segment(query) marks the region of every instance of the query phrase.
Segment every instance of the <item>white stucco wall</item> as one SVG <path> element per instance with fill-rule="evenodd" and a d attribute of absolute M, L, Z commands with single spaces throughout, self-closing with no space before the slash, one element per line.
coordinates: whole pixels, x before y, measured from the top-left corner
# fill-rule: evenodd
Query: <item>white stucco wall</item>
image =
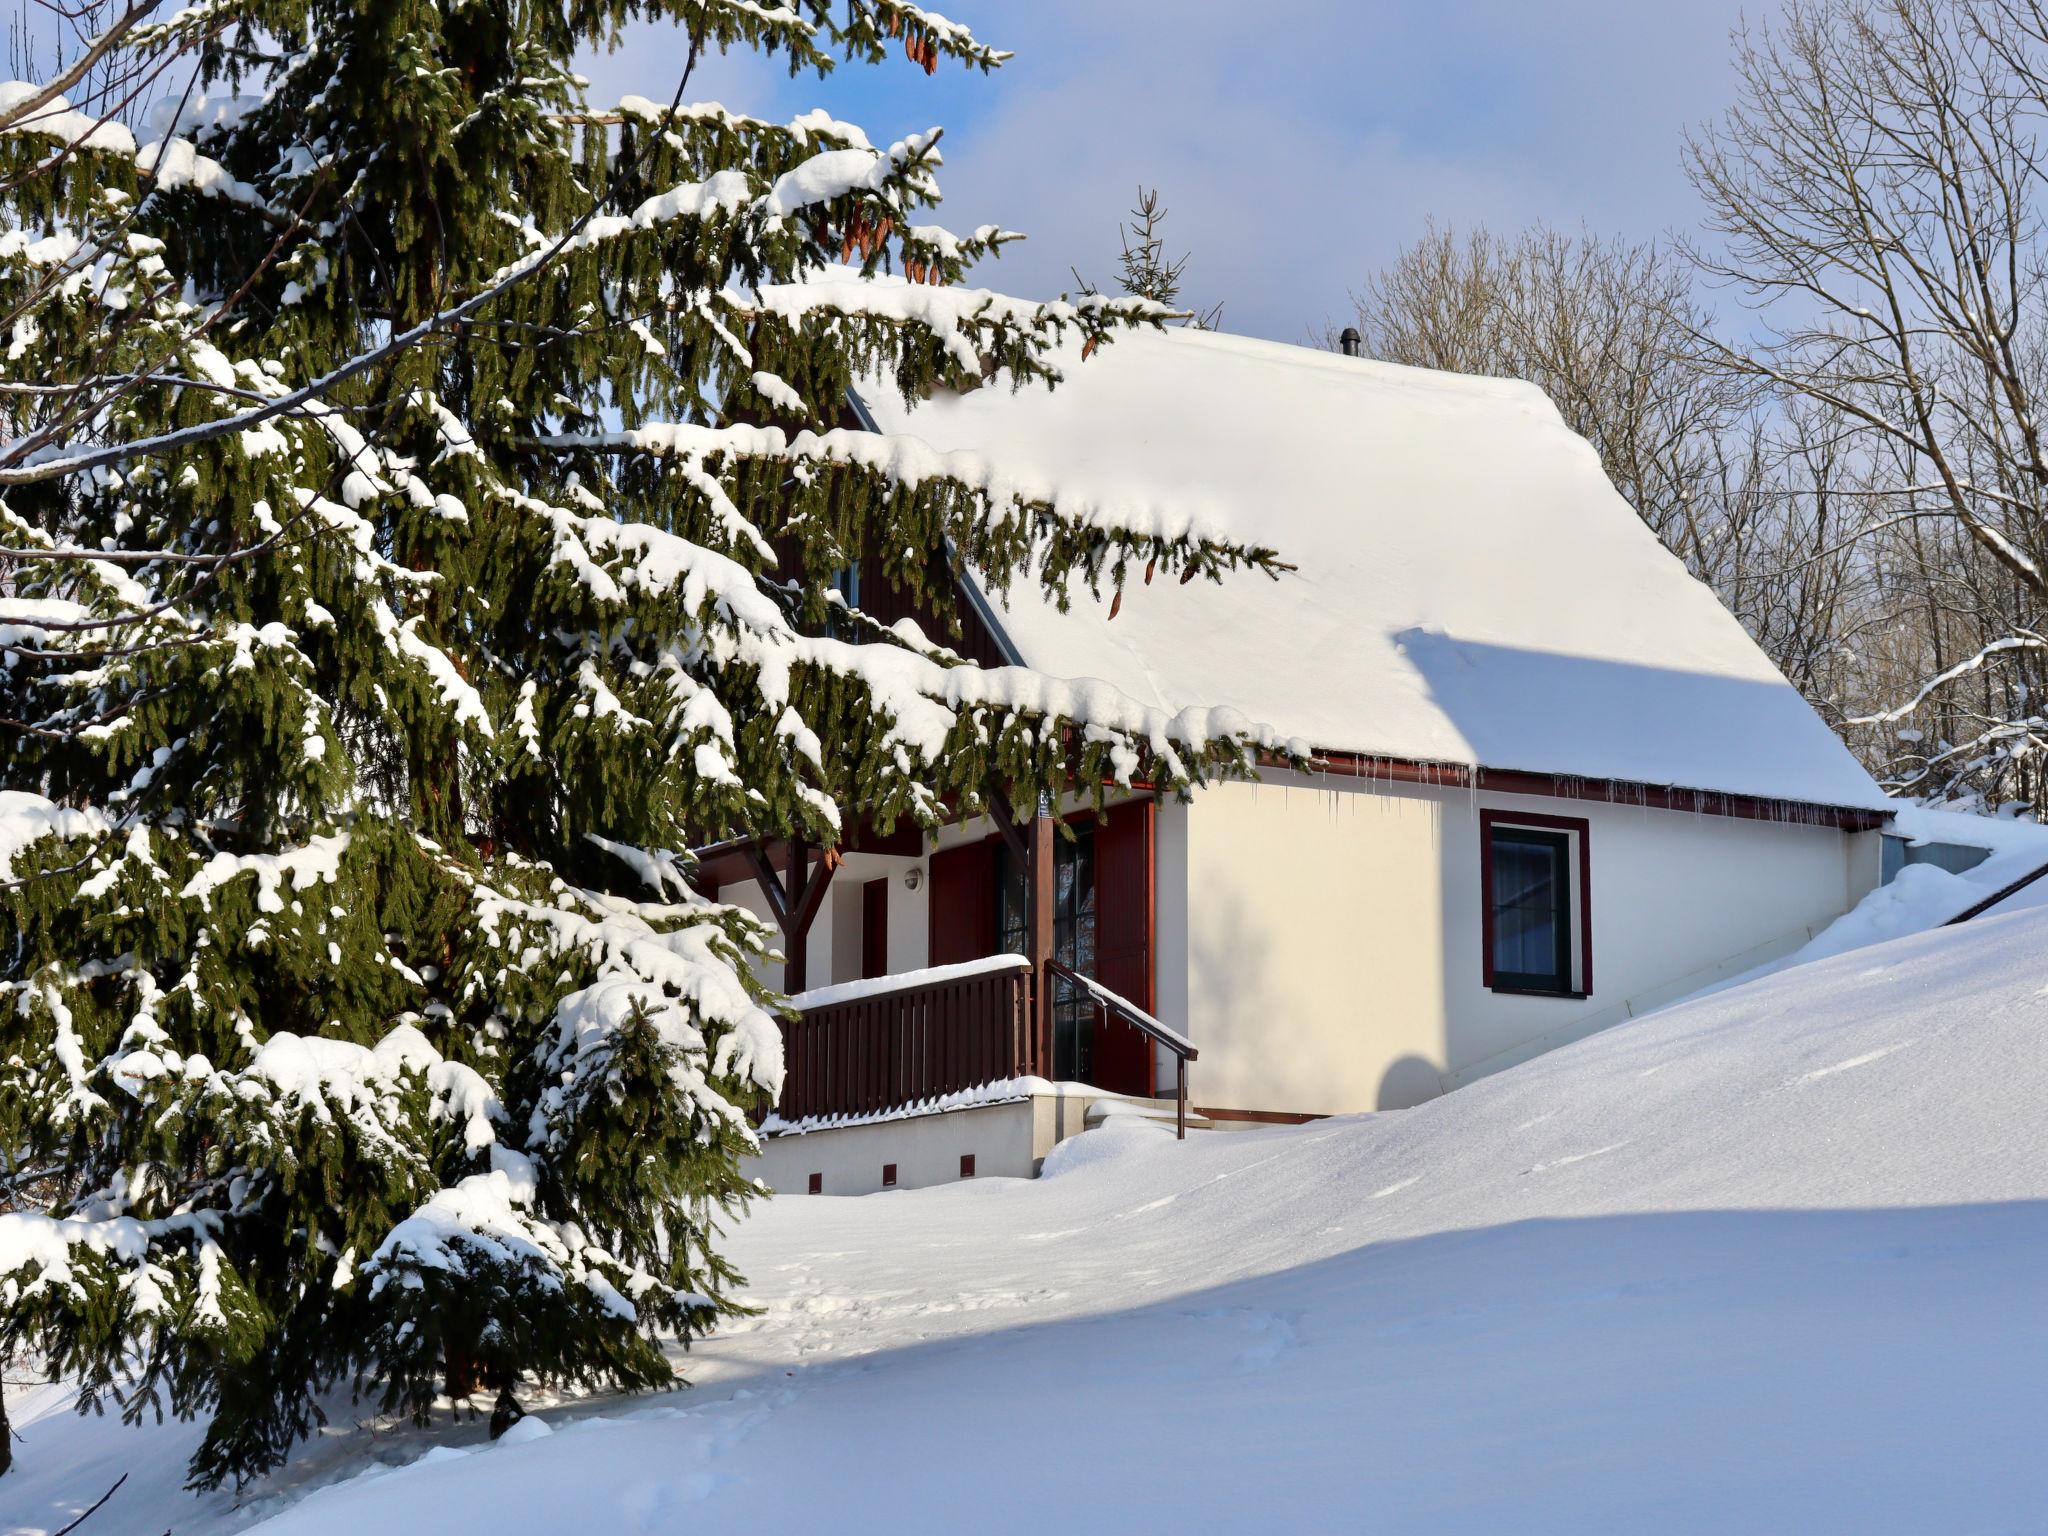
<path fill-rule="evenodd" d="M 1867 842 L 1828 828 L 1447 788 L 1275 773 L 1261 783 L 1209 787 L 1177 818 L 1161 818 L 1159 992 L 1164 1017 L 1181 1020 L 1201 1050 L 1191 1093 L 1198 1105 L 1319 1114 L 1405 1106 L 1788 951 L 1842 911 L 1871 883 Z M 1486 808 L 1585 818 L 1591 851 L 1593 990 L 1585 1000 L 1492 993 L 1483 983 L 1479 813 Z"/>
<path fill-rule="evenodd" d="M 853 853 L 845 856 L 817 914 L 807 939 L 808 985 L 815 987 L 858 978 L 862 953 L 862 886 L 871 879 L 889 879 L 887 959 L 891 972 L 922 968 L 927 963 L 928 884 L 920 879 L 917 891 L 908 889 L 903 875 L 914 867 L 922 871 L 924 858 Z M 719 900 L 746 908 L 774 926 L 765 897 L 751 878 L 724 886 L 718 891 Z M 757 968 L 764 983 L 780 988 L 784 966 L 771 961 Z"/>
<path fill-rule="evenodd" d="M 812 924 L 807 943 L 808 983 L 814 988 L 858 978 L 862 950 L 862 903 L 860 886 L 875 878 L 889 878 L 887 961 L 891 973 L 923 969 L 929 962 L 929 855 L 936 848 L 948 848 L 994 836 L 995 825 L 985 816 L 952 823 L 924 836 L 925 853 L 919 857 L 847 853 Z M 741 906 L 772 923 L 767 902 L 754 880 L 744 879 L 720 888 L 719 900 Z M 758 968 L 762 981 L 780 988 L 783 965 L 772 962 Z M 1159 834 L 1163 846 L 1169 814 L 1184 815 L 1184 807 L 1162 803 Z M 1079 796 L 1067 796 L 1058 808 L 1062 816 L 1078 811 L 1086 802 Z M 1113 806 L 1133 798 L 1129 793 L 1111 793 L 1107 802 Z M 903 878 L 914 868 L 920 873 L 916 891 Z M 1168 927 L 1162 911 L 1161 929 Z"/>

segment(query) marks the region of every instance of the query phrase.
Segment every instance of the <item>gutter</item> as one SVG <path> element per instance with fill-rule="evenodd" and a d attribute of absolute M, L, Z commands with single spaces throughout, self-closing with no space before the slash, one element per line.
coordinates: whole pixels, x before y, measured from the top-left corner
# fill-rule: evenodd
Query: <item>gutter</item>
<path fill-rule="evenodd" d="M 1416 783 L 1567 800 L 1580 800 L 1761 821 L 1830 826 L 1849 832 L 1876 831 L 1892 820 L 1892 811 L 1651 784 L 1626 780 L 1438 763 L 1319 748 L 1310 761 L 1309 772 L 1374 781 Z M 1272 766 L 1282 765 L 1270 754 L 1264 760 Z"/>

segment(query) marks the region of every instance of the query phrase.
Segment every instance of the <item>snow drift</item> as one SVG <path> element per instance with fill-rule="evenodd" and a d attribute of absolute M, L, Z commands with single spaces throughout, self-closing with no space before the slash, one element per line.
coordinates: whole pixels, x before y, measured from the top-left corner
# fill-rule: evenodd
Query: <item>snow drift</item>
<path fill-rule="evenodd" d="M 463 1522 L 502 1531 L 733 1529 L 760 1516 L 832 1530 L 1240 1529 L 1822 1531 L 2035 1528 L 2048 1491 L 2036 1430 L 2048 1415 L 2048 1115 L 2048 906 L 1842 954 L 1612 1030 L 1411 1111 L 1176 1143 L 1152 1127 L 1121 1123 L 1066 1144 L 1038 1183 L 992 1181 L 869 1199 L 783 1199 L 748 1220 L 735 1245 L 766 1314 L 699 1349 L 696 1392 L 527 1427 L 511 1445 L 456 1446 L 312 1493 L 263 1528 L 283 1535 Z M 47 1472 L 11 1477 L 6 1508 L 31 1530 L 62 1523 Z M 24 1465 L 47 1468 L 77 1421 L 41 1418 L 24 1425 Z M 162 1529 L 163 1503 L 143 1498 L 97 1516 L 103 1531 Z M 274 1497 L 242 1513 L 193 1507 L 217 1527 L 277 1509 Z"/>

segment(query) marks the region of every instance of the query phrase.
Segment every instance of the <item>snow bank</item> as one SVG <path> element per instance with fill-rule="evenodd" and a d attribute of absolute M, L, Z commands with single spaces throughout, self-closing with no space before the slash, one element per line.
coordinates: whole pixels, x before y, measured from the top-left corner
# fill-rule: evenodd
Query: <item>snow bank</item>
<path fill-rule="evenodd" d="M 795 1527 L 949 1532 L 968 1508 L 978 1531 L 1340 1529 L 1452 1532 L 2031 1529 L 2048 1489 L 2035 1435 L 2048 1401 L 2038 1362 L 2048 1347 L 2048 1129 L 2037 1109 L 2048 1082 L 2048 913 L 2032 912 L 1905 939 L 1605 1033 L 1411 1111 L 1177 1143 L 1153 1126 L 1117 1125 L 1070 1142 L 1040 1182 L 988 1181 L 883 1198 L 777 1201 L 742 1227 L 736 1246 L 769 1316 L 712 1344 L 703 1394 L 611 1421 L 558 1421 L 556 1435 L 327 1489 L 263 1529 L 297 1536 L 461 1516 L 500 1529 L 738 1527 L 764 1505 Z"/>
<path fill-rule="evenodd" d="M 1714 995 L 1790 969 L 1939 927 L 1955 920 L 2001 890 L 2048 865 L 2048 827 L 2036 822 L 1936 811 L 1900 803 L 1892 829 L 1911 843 L 1940 843 L 1985 849 L 1986 861 L 1959 875 L 1930 864 L 1907 864 L 1892 881 L 1871 891 L 1855 906 L 1790 955 L 1701 990 L 1694 998 Z M 2048 902 L 2048 876 L 2001 902 L 1995 911 L 2011 911 Z"/>
<path fill-rule="evenodd" d="M 770 1504 L 792 1528 L 952 1532 L 968 1509 L 977 1531 L 1340 1529 L 1453 1532 L 2034 1530 L 2048 1493 L 2037 1428 L 2048 1414 L 2048 1307 L 2040 1283 L 2048 1248 L 2048 910 L 2028 910 L 1875 945 L 1608 1031 L 1409 1111 L 1176 1141 L 1150 1124 L 1116 1123 L 1064 1144 L 1039 1182 L 994 1180 L 860 1199 L 785 1199 L 756 1208 L 732 1241 L 764 1317 L 734 1323 L 688 1357 L 699 1389 L 681 1398 L 543 1409 L 556 1432 L 485 1449 L 480 1424 L 329 1437 L 243 1509 L 174 1493 L 190 1428 L 133 1432 L 60 1416 L 47 1393 L 25 1403 L 7 1514 L 29 1529 L 52 1528 L 129 1467 L 138 1475 L 94 1522 L 104 1533 L 219 1532 L 261 1513 L 277 1536 L 460 1524 L 498 1531 L 740 1529 Z M 431 1454 L 279 1505 L 366 1455 L 409 1456 Z"/>

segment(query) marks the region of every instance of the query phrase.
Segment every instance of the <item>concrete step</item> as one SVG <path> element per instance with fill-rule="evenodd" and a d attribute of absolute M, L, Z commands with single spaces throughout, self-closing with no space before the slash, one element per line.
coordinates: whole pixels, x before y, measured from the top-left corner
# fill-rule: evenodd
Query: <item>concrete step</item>
<path fill-rule="evenodd" d="M 1085 1125 L 1092 1129 L 1109 1119 L 1129 1116 L 1159 1122 L 1171 1126 L 1176 1122 L 1177 1107 L 1174 1099 L 1113 1096 L 1096 1099 L 1089 1104 L 1085 1116 Z M 1214 1129 L 1213 1122 L 1191 1109 L 1187 1115 L 1186 1124 L 1189 1130 Z"/>

